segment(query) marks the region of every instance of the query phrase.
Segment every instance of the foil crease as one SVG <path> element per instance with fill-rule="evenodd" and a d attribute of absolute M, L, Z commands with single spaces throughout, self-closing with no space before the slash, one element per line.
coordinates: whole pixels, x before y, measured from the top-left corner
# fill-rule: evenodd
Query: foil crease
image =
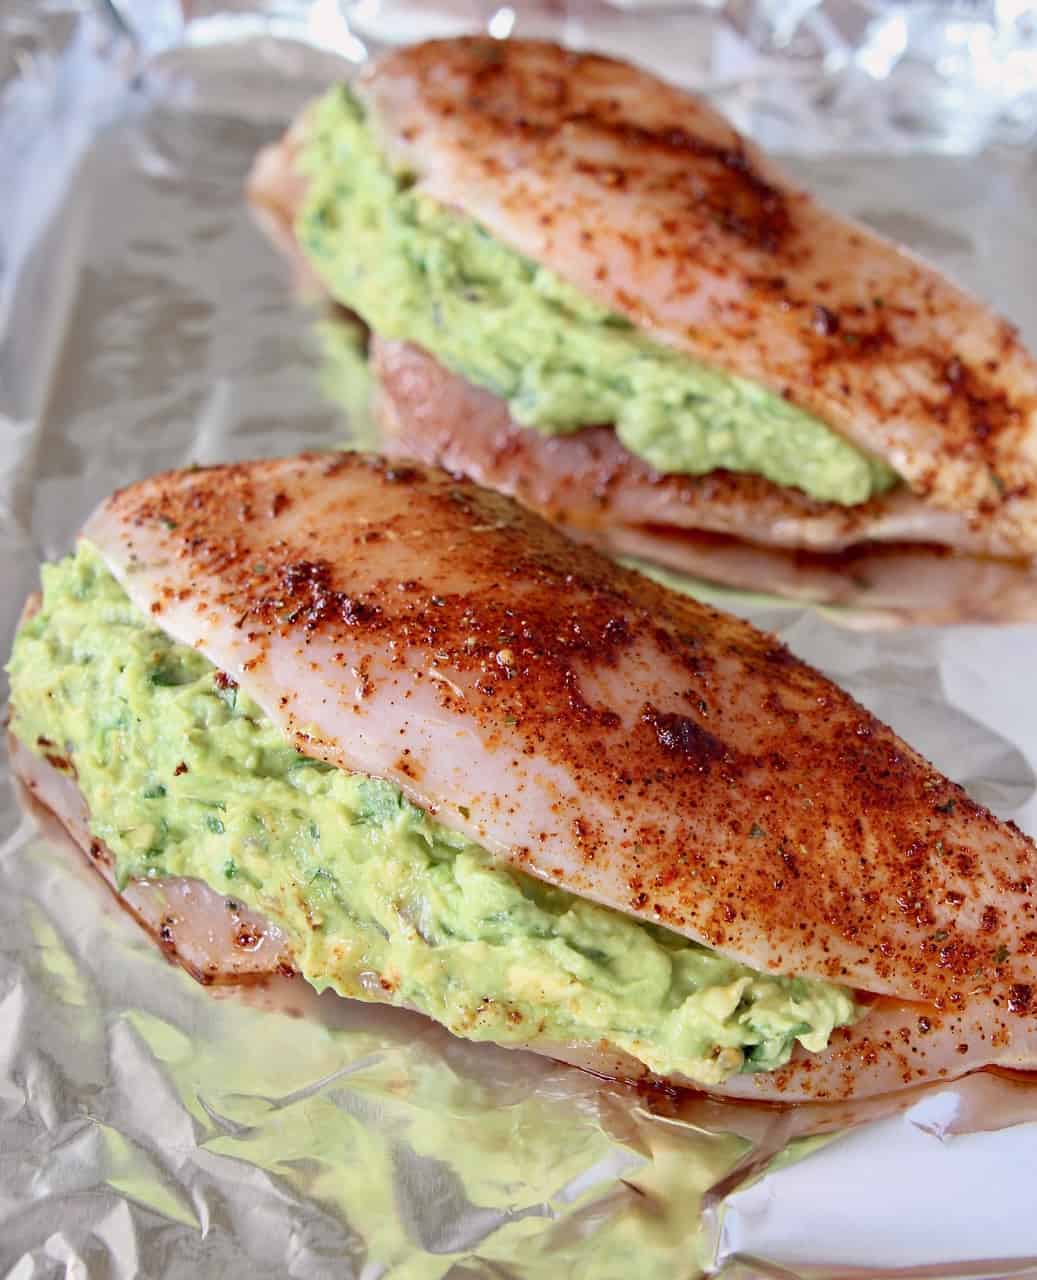
<path fill-rule="evenodd" d="M 7 1277 L 136 1276 L 484 1278 L 767 1276 L 1037 1275 L 1037 1226 L 1031 1214 L 1037 1103 L 1033 1086 L 987 1073 L 888 1103 L 784 1110 L 641 1092 L 527 1055 L 459 1042 L 421 1017 L 310 994 L 297 980 L 252 993 L 214 995 L 166 964 L 65 839 L 20 801 L 4 759 L 0 819 L 0 1270 Z M 1037 244 L 1032 41 L 1024 7 L 810 2 L 707 6 L 328 3 L 53 3 L 0 6 L 0 547 L 4 652 L 41 559 L 63 554 L 88 511 L 113 488 L 164 467 L 334 446 L 367 430 L 329 360 L 339 341 L 325 319 L 296 301 L 289 273 L 250 218 L 240 192 L 251 159 L 307 97 L 401 35 L 472 29 L 552 35 L 635 57 L 715 97 L 766 145 L 797 153 L 788 166 L 829 200 L 941 263 L 1009 314 L 1037 344 L 1037 302 L 1029 285 Z M 755 597 L 727 600 L 838 680 L 994 810 L 1037 832 L 1036 627 L 850 632 L 820 614 Z"/>

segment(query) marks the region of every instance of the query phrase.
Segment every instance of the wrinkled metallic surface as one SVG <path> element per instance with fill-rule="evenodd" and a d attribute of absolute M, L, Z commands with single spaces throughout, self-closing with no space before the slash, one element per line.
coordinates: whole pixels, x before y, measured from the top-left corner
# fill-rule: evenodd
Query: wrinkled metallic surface
<path fill-rule="evenodd" d="M 930 1092 L 881 1117 L 880 1108 L 792 1113 L 643 1095 L 526 1055 L 458 1042 L 419 1017 L 308 995 L 295 983 L 247 998 L 213 995 L 164 962 L 69 845 L 22 812 L 5 777 L 0 798 L 0 1274 L 5 1276 L 436 1277 L 554 1277 L 835 1276 L 852 1268 L 951 1275 L 1037 1275 L 1035 1088 L 986 1075 Z M 0 5 L 0 552 L 4 651 L 40 558 L 62 553 L 90 508 L 113 487 L 165 466 L 334 445 L 349 428 L 326 389 L 321 335 L 241 201 L 241 184 L 255 149 L 277 134 L 296 105 L 365 54 L 372 38 L 391 38 L 437 6 L 370 3 L 194 4 L 186 26 L 174 2 L 52 3 Z M 720 86 L 719 100 L 766 141 L 800 151 L 791 167 L 835 203 L 941 262 L 992 299 L 1036 342 L 1037 174 L 1026 95 L 1004 89 L 1028 50 L 992 28 L 983 61 L 945 84 L 918 61 L 892 4 L 774 4 L 714 10 L 607 10 L 574 4 L 511 25 L 632 53 L 694 84 Z M 998 812 L 1037 832 L 1037 629 L 865 634 L 791 607 L 737 597 L 731 601 L 835 677 Z M 440 6 L 439 25 L 508 24 L 510 9 L 474 2 Z M 971 84 L 970 113 L 943 111 L 948 84 Z M 818 1151 L 808 1135 L 853 1128 Z M 998 56 L 997 93 L 976 89 Z"/>

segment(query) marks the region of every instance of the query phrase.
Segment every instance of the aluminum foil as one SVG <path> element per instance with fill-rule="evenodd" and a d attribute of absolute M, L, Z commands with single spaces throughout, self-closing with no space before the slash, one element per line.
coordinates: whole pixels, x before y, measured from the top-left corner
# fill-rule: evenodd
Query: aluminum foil
<path fill-rule="evenodd" d="M 25 810 L 4 778 L 0 814 L 0 1270 L 8 1277 L 250 1277 L 623 1278 L 1037 1275 L 1035 1087 L 986 1074 L 885 1105 L 781 1110 L 638 1092 L 525 1054 L 461 1043 L 418 1016 L 308 994 L 297 981 L 246 997 L 214 995 L 166 964 L 65 841 Z M 768 145 L 797 152 L 789 166 L 828 199 L 943 263 L 1013 317 L 1037 344 L 1037 303 L 1030 285 L 1037 246 L 1031 50 L 1024 6 L 765 3 L 727 7 L 332 3 L 57 3 L 0 7 L 0 553 L 4 650 L 41 559 L 63 553 L 89 509 L 114 487 L 163 467 L 334 445 L 361 430 L 329 372 L 327 325 L 295 299 L 290 275 L 245 211 L 240 188 L 253 154 L 307 97 L 363 61 L 378 43 L 432 30 L 530 31 L 624 52 L 709 92 Z M 848 633 L 817 613 L 748 599 L 738 606 L 837 679 L 997 811 L 1037 833 L 1037 628 Z"/>

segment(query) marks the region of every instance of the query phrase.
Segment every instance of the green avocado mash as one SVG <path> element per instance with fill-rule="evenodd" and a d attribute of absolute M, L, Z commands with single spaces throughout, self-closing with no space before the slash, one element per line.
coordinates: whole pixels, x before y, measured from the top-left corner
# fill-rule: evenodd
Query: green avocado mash
<path fill-rule="evenodd" d="M 313 326 L 320 357 L 320 381 L 322 392 L 345 410 L 348 433 L 346 448 L 377 450 L 379 442 L 377 428 L 371 413 L 371 403 L 374 386 L 374 376 L 367 354 L 368 333 L 364 325 L 355 317 L 341 313 L 321 317 Z"/>
<path fill-rule="evenodd" d="M 315 108 L 300 164 L 308 180 L 308 193 L 296 225 L 299 242 L 335 298 L 358 313 L 381 336 L 418 343 L 456 373 L 506 399 L 516 421 L 550 434 L 573 431 L 589 424 L 612 424 L 626 447 L 661 472 L 697 474 L 723 469 L 761 474 L 779 485 L 797 487 L 816 499 L 853 505 L 891 487 L 897 479 L 888 466 L 863 454 L 815 418 L 762 387 L 702 365 L 647 338 L 626 319 L 595 304 L 548 271 L 491 237 L 477 224 L 416 193 L 408 175 L 392 173 L 367 124 L 362 107 L 348 89 L 337 86 Z"/>
<path fill-rule="evenodd" d="M 676 1071 L 709 1086 L 736 1072 L 772 1069 L 787 1060 L 796 1040 L 812 1051 L 824 1048 L 833 1029 L 853 1022 L 857 1011 L 850 991 L 823 981 L 764 975 L 671 933 L 492 863 L 485 850 L 432 820 L 386 781 L 341 770 L 296 753 L 253 702 L 194 649 L 172 641 L 131 604 L 94 549 L 84 541 L 73 556 L 43 569 L 43 608 L 19 629 L 10 664 L 14 734 L 36 752 L 59 746 L 70 756 L 89 807 L 92 833 L 109 845 L 119 879 L 191 875 L 267 914 L 287 932 L 301 973 L 314 986 L 364 1000 L 378 992 L 421 1009 L 464 1037 L 520 1044 L 540 1034 L 558 1042 L 610 1040 L 661 1074 Z"/>

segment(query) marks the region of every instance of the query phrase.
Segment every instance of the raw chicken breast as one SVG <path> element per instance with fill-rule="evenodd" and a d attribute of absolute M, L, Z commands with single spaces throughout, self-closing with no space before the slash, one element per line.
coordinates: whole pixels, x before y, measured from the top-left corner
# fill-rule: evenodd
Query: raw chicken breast
<path fill-rule="evenodd" d="M 1008 947 L 1013 982 L 1037 978 L 1037 908 L 1032 891 L 1034 847 L 1019 831 L 994 819 L 835 686 L 750 625 L 665 590 L 577 545 L 515 504 L 438 471 L 357 455 L 315 456 L 173 473 L 124 489 L 100 509 L 84 528 L 136 604 L 177 640 L 198 647 L 242 685 L 300 750 L 342 766 L 391 779 L 420 805 L 518 867 L 620 910 L 661 923 L 767 971 L 811 974 L 906 998 L 941 1001 L 973 991 L 977 967 L 993 973 Z"/>
<path fill-rule="evenodd" d="M 422 191 L 630 320 L 661 343 L 778 392 L 899 472 L 906 485 L 856 506 L 824 503 L 750 474 L 660 475 L 622 445 L 607 422 L 556 438 L 514 424 L 503 401 L 448 371 L 426 352 L 374 336 L 373 355 L 384 385 L 376 410 L 391 449 L 449 467 L 516 496 L 576 534 L 616 554 L 634 554 L 679 572 L 819 603 L 855 605 L 860 625 L 1032 619 L 1037 611 L 1037 366 L 1010 325 L 927 265 L 876 235 L 816 205 L 704 103 L 630 65 L 537 42 L 471 39 L 434 42 L 392 52 L 374 64 L 355 86 L 386 154 Z M 278 243 L 300 260 L 293 223 L 307 191 L 297 163 L 309 129 L 305 111 L 280 143 L 261 152 L 249 180 L 249 196 Z"/>
<path fill-rule="evenodd" d="M 103 504 L 84 529 L 139 608 L 177 640 L 197 647 L 257 702 L 299 750 L 339 766 L 390 779 L 441 822 L 476 838 L 500 860 L 635 917 L 661 924 L 765 971 L 831 979 L 857 988 L 863 1016 L 816 1055 L 800 1051 L 777 1071 L 732 1077 L 716 1093 L 793 1101 L 863 1097 L 989 1065 L 1026 1069 L 1037 1063 L 1037 927 L 1033 887 L 1037 853 L 1030 840 L 977 805 L 837 687 L 752 626 L 665 590 L 576 544 L 509 500 L 427 467 L 370 456 L 302 457 L 172 473 L 131 486 Z M 194 971 L 209 980 L 290 969 L 293 959 L 277 929 L 253 913 L 242 914 L 194 881 L 167 881 L 156 889 L 133 882 L 124 893 L 132 910 Z M 21 750 L 15 766 L 105 872 L 106 851 L 88 838 L 86 813 L 71 776 Z M 646 1068 L 605 1042 L 556 1044 L 531 1034 L 529 1047 L 608 1074 L 653 1081 Z M 255 957 L 241 965 L 242 927 Z"/>
<path fill-rule="evenodd" d="M 488 231 L 663 342 L 706 363 L 767 386 L 817 417 L 868 453 L 882 458 L 933 508 L 959 514 L 1020 555 L 1037 552 L 1037 365 L 1011 326 L 930 267 L 864 228 L 826 210 L 790 183 L 707 104 L 629 64 L 540 42 L 472 38 L 424 43 L 379 58 L 358 84 L 375 129 L 394 166 L 414 173 L 419 190 L 479 222 Z"/>

